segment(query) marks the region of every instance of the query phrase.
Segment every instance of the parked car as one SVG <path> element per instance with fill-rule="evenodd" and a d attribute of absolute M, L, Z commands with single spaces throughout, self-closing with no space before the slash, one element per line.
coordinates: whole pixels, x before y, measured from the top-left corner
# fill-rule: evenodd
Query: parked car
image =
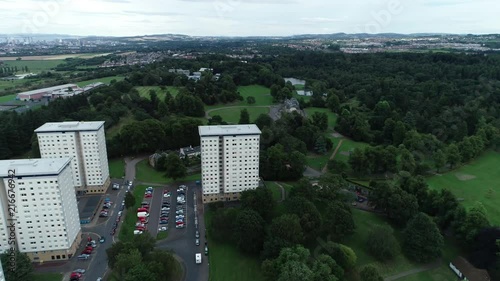
<path fill-rule="evenodd" d="M 167 231 L 168 228 L 164 226 L 163 227 L 159 227 L 158 231 Z"/>
<path fill-rule="evenodd" d="M 91 256 L 88 254 L 82 254 L 76 257 L 79 259 L 82 260 L 86 260 Z"/>
<path fill-rule="evenodd" d="M 195 245 L 198 246 L 200 245 L 200 241 L 197 237 L 197 239 L 195 239 Z"/>
<path fill-rule="evenodd" d="M 104 236 L 101 236 L 99 240 L 100 243 L 104 243 L 106 239 L 105 238 Z"/>
<path fill-rule="evenodd" d="M 143 197 L 148 198 L 152 198 L 152 195 L 150 194 L 145 194 L 145 196 Z"/>
<path fill-rule="evenodd" d="M 209 246 L 205 245 L 205 255 L 208 255 L 208 247 Z"/>
<path fill-rule="evenodd" d="M 77 270 L 73 270 L 73 273 L 76 273 L 83 274 L 87 271 L 84 269 L 75 269 Z"/>
<path fill-rule="evenodd" d="M 184 224 L 177 224 L 176 227 L 178 229 L 180 229 L 184 227 Z"/>

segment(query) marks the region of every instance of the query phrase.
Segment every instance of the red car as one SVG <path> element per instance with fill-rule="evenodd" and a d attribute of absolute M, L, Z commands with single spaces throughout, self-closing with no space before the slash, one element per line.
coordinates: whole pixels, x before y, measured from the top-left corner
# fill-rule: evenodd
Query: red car
<path fill-rule="evenodd" d="M 81 253 L 83 254 L 87 254 L 89 255 L 93 252 L 89 250 L 85 250 Z"/>
<path fill-rule="evenodd" d="M 82 274 L 77 272 L 73 272 L 70 276 L 71 279 L 77 278 L 81 278 L 82 276 Z"/>
<path fill-rule="evenodd" d="M 151 194 L 147 194 L 143 197 L 148 198 L 152 198 L 152 195 Z"/>
<path fill-rule="evenodd" d="M 148 209 L 146 208 L 139 208 L 138 207 L 137 212 L 148 212 Z"/>

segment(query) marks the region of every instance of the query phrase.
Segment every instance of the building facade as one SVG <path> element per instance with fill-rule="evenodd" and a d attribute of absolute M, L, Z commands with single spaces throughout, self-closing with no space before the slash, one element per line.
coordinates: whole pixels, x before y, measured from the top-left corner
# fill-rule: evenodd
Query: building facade
<path fill-rule="evenodd" d="M 238 200 L 242 191 L 257 188 L 259 185 L 259 166 L 260 136 L 261 132 L 257 126 L 253 124 L 247 125 L 199 126 L 200 141 L 201 147 L 202 179 L 203 202 L 208 203 L 218 201 L 229 201 Z"/>
<path fill-rule="evenodd" d="M 4 160 L 0 161 L 0 251 L 4 252 L 8 250 L 16 249 L 28 255 L 32 261 L 37 262 L 60 260 L 66 260 L 72 257 L 76 252 L 81 239 L 81 229 L 77 203 L 74 188 L 70 158 L 55 158 L 51 159 L 38 159 Z"/>
<path fill-rule="evenodd" d="M 74 184 L 77 194 L 96 193 L 105 193 L 110 184 L 110 180 L 104 126 L 104 120 L 97 122 L 69 122 L 47 123 L 35 130 L 37 134 L 41 157 L 44 158 L 59 158 L 70 157 Z"/>

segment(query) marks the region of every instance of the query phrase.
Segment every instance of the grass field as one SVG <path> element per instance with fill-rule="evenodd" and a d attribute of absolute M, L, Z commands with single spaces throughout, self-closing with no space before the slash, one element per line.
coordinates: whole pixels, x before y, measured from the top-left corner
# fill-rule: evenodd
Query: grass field
<path fill-rule="evenodd" d="M 241 107 L 237 107 L 235 108 L 223 108 L 214 110 L 209 113 L 210 116 L 220 115 L 224 121 L 225 121 L 231 124 L 236 124 L 239 122 L 240 116 L 240 112 L 245 108 Z M 269 108 L 261 107 L 248 107 L 246 108 L 249 114 L 251 122 L 252 121 L 254 121 L 261 114 L 268 114 L 269 112 Z"/>
<path fill-rule="evenodd" d="M 121 178 L 125 175 L 125 164 L 123 160 L 124 159 L 109 159 L 108 161 L 110 176 L 112 178 L 120 179 Z"/>
<path fill-rule="evenodd" d="M 147 160 L 143 160 L 136 165 L 136 180 L 144 182 L 153 183 L 159 183 L 164 184 L 176 182 L 174 180 L 165 176 L 163 172 L 157 172 L 154 168 L 150 167 Z M 178 182 L 187 181 L 195 181 L 201 179 L 201 173 L 189 175 L 184 178 L 175 180 Z"/>
<path fill-rule="evenodd" d="M 323 155 L 321 155 L 313 153 L 308 153 L 306 156 L 306 160 L 307 166 L 308 166 L 318 171 L 321 171 L 326 164 L 327 164 L 329 159 L 335 148 L 336 144 L 334 144 L 334 148 L 333 148 Z"/>
<path fill-rule="evenodd" d="M 9 61 L 4 61 L 3 67 L 16 67 L 17 65 L 18 70 L 17 74 L 26 73 L 22 71 L 21 72 L 21 68 L 27 66 L 28 68 L 28 73 L 39 73 L 43 71 L 48 71 L 54 68 L 58 65 L 64 63 L 64 60 L 60 59 L 56 60 L 27 60 L 15 61 L 17 60 Z M 1 62 L 3 58 L 0 57 Z"/>
<path fill-rule="evenodd" d="M 39 84 L 44 80 L 42 79 L 22 79 L 18 80 L 9 80 L 11 81 L 4 80 L 0 80 L 0 90 L 6 90 L 6 89 L 15 87 L 19 85 L 23 85 L 29 82 L 31 82 L 32 87 L 33 86 Z"/>
<path fill-rule="evenodd" d="M 441 267 L 431 270 L 423 272 L 408 276 L 398 279 L 398 281 L 453 281 L 460 280 L 457 277 L 447 265 L 443 264 Z"/>
<path fill-rule="evenodd" d="M 208 239 L 209 253 L 208 258 L 210 266 L 209 275 L 209 281 L 232 281 L 236 280 L 241 281 L 265 281 L 261 273 L 261 264 L 257 258 L 242 255 L 235 247 L 213 241 L 209 234 Z M 211 212 L 205 212 L 205 220 L 207 227 L 210 224 Z"/>
<path fill-rule="evenodd" d="M 304 110 L 306 113 L 308 118 L 312 118 L 310 117 L 316 112 L 323 113 L 327 113 L 328 117 L 328 128 L 329 130 L 333 130 L 336 124 L 337 118 L 336 114 L 332 112 L 329 109 L 325 108 L 320 108 L 308 107 L 310 108 L 305 108 Z"/>
<path fill-rule="evenodd" d="M 167 91 L 174 97 L 178 94 L 179 90 L 177 87 L 167 86 L 164 91 L 158 86 L 142 86 L 140 87 L 136 87 L 141 97 L 150 98 L 149 92 L 150 90 L 154 90 L 157 94 L 158 98 L 163 101 L 165 98 Z"/>
<path fill-rule="evenodd" d="M 335 159 L 347 162 L 349 158 L 349 152 L 355 149 L 356 148 L 363 148 L 369 146 L 369 144 L 364 143 L 360 142 L 356 142 L 352 140 L 344 138 L 342 144 L 337 153 L 334 159 Z M 334 146 L 336 146 L 341 138 L 334 138 L 332 139 L 334 142 Z"/>
<path fill-rule="evenodd" d="M 2 103 L 15 100 L 15 99 L 17 95 L 15 94 L 11 94 L 13 95 L 1 96 L 0 97 L 0 103 Z"/>
<path fill-rule="evenodd" d="M 59 273 L 34 273 L 33 276 L 32 281 L 62 281 L 63 277 L 63 275 Z"/>
<path fill-rule="evenodd" d="M 94 83 L 101 82 L 107 84 L 109 84 L 111 81 L 112 80 L 120 81 L 124 79 L 126 77 L 120 76 L 112 76 L 108 77 L 105 77 L 97 79 L 88 80 L 75 83 L 80 87 L 83 87 Z"/>
<path fill-rule="evenodd" d="M 131 241 L 134 235 L 133 232 L 135 224 L 137 220 L 136 212 L 134 212 L 141 204 L 147 186 L 139 185 L 134 187 L 133 192 L 135 199 L 135 205 L 127 210 L 119 233 L 119 240 L 124 242 Z"/>
<path fill-rule="evenodd" d="M 500 225 L 500 207 L 498 203 L 500 198 L 500 192 L 497 188 L 500 181 L 500 153 L 491 151 L 488 151 L 472 162 L 456 170 L 451 171 L 442 175 L 438 175 L 428 178 L 429 187 L 433 189 L 441 189 L 446 188 L 453 192 L 457 197 L 463 199 L 463 204 L 467 207 L 472 205 L 477 201 L 481 202 L 485 207 L 488 213 L 488 217 L 491 223 L 495 225 Z"/>
<path fill-rule="evenodd" d="M 270 181 L 266 181 L 265 183 L 266 187 L 270 189 L 272 193 L 273 197 L 275 200 L 276 201 L 280 201 L 281 199 L 281 190 L 279 186 L 274 182 Z"/>
<path fill-rule="evenodd" d="M 273 104 L 271 95 L 270 94 L 270 89 L 266 87 L 259 85 L 252 85 L 248 86 L 241 86 L 237 88 L 244 100 L 232 103 L 226 104 L 220 104 L 209 106 L 205 106 L 206 110 L 217 108 L 220 108 L 234 106 L 245 106 L 249 107 L 256 106 L 269 106 Z M 247 96 L 251 96 L 255 97 L 256 102 L 253 104 L 248 104 L 246 100 Z"/>

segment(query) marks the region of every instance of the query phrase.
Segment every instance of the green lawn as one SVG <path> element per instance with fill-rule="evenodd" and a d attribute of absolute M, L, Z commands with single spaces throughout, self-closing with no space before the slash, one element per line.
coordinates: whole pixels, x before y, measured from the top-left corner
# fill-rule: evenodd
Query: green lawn
<path fill-rule="evenodd" d="M 454 272 L 445 264 L 442 265 L 442 266 L 436 269 L 431 270 L 419 273 L 398 279 L 398 281 L 454 281 L 459 280 Z"/>
<path fill-rule="evenodd" d="M 75 83 L 80 87 L 83 87 L 94 83 L 101 82 L 105 84 L 109 84 L 111 81 L 112 80 L 120 81 L 124 79 L 126 77 L 120 76 L 112 76 L 108 77 L 105 77 L 97 79 L 88 80 Z"/>
<path fill-rule="evenodd" d="M 491 223 L 495 225 L 500 225 L 500 207 L 498 203 L 500 199 L 500 194 L 497 188 L 500 181 L 500 153 L 491 151 L 488 151 L 472 162 L 460 168 L 441 175 L 430 177 L 427 181 L 431 189 L 441 189 L 445 188 L 450 190 L 459 198 L 463 198 L 463 204 L 468 207 L 472 205 L 477 201 L 481 202 L 485 207 L 488 213 L 488 217 Z"/>
<path fill-rule="evenodd" d="M 1 96 L 0 97 L 0 103 L 8 102 L 11 101 L 15 100 L 15 99 L 17 95 L 15 94 L 11 94 L 13 95 Z"/>
<path fill-rule="evenodd" d="M 323 113 L 327 113 L 328 117 L 328 128 L 329 130 L 333 130 L 336 124 L 337 119 L 337 115 L 330 110 L 326 108 L 322 108 L 308 107 L 310 108 L 305 108 L 304 110 L 306 113 L 308 118 L 312 118 L 310 117 L 316 112 Z"/>
<path fill-rule="evenodd" d="M 364 143 L 360 142 L 356 142 L 352 140 L 344 138 L 343 142 L 336 155 L 334 159 L 335 159 L 347 162 L 349 158 L 349 154 L 348 153 L 356 148 L 363 148 L 369 146 L 369 144 Z M 334 146 L 336 146 L 341 138 L 331 138 L 334 142 Z"/>
<path fill-rule="evenodd" d="M 237 107 L 235 108 L 223 108 L 212 111 L 209 114 L 210 116 L 219 115 L 221 116 L 223 120 L 229 123 L 236 124 L 239 122 L 240 116 L 240 112 L 245 108 L 241 107 Z M 269 108 L 261 107 L 248 107 L 246 108 L 250 116 L 250 120 L 252 121 L 256 119 L 261 114 L 269 114 Z"/>
<path fill-rule="evenodd" d="M 11 88 L 13 88 L 17 86 L 26 84 L 30 82 L 31 82 L 31 86 L 33 86 L 39 84 L 44 80 L 42 79 L 22 79 L 18 80 L 8 80 L 10 81 L 4 80 L 0 80 L 0 90 L 5 90 Z"/>
<path fill-rule="evenodd" d="M 34 277 L 30 280 L 37 281 L 62 281 L 63 279 L 63 275 L 59 273 L 34 273 L 33 276 Z"/>
<path fill-rule="evenodd" d="M 141 97 L 150 98 L 149 94 L 150 90 L 154 90 L 157 94 L 158 98 L 163 101 L 165 98 L 167 91 L 174 97 L 178 94 L 179 90 L 177 87 L 168 86 L 163 90 L 158 86 L 139 86 L 141 87 L 136 87 Z"/>
<path fill-rule="evenodd" d="M 308 166 L 318 171 L 321 171 L 326 164 L 327 164 L 329 159 L 335 148 L 335 144 L 334 147 L 325 154 L 321 155 L 313 153 L 309 153 L 306 155 L 306 159 L 307 165 Z"/>
<path fill-rule="evenodd" d="M 50 70 L 54 68 L 58 65 L 64 63 L 64 60 L 23 60 L 19 61 L 4 61 L 3 67 L 16 67 L 17 65 L 18 70 L 17 74 L 21 74 L 26 72 L 21 71 L 21 68 L 27 66 L 28 68 L 28 73 L 39 73 L 43 71 L 47 71 Z"/>
<path fill-rule="evenodd" d="M 124 159 L 109 159 L 108 162 L 109 167 L 110 177 L 113 178 L 119 179 L 123 177 L 125 173 L 125 164 L 123 160 Z"/>
<path fill-rule="evenodd" d="M 265 183 L 267 188 L 268 188 L 271 190 L 273 197 L 275 200 L 276 201 L 280 201 L 281 199 L 281 190 L 279 186 L 274 182 L 270 181 L 266 181 Z"/>
<path fill-rule="evenodd" d="M 135 205 L 127 210 L 119 233 L 119 240 L 124 242 L 132 240 L 134 235 L 133 231 L 135 228 L 135 224 L 137 221 L 137 215 L 135 211 L 137 210 L 143 201 L 144 195 L 147 186 L 139 185 L 134 187 L 133 192 L 135 199 Z"/>
<path fill-rule="evenodd" d="M 357 256 L 357 267 L 360 268 L 366 265 L 371 264 L 377 267 L 383 276 L 389 276 L 414 268 L 416 265 L 409 261 L 400 253 L 393 261 L 385 263 L 379 262 L 368 253 L 366 249 L 366 243 L 370 229 L 371 229 L 376 225 L 387 225 L 388 223 L 382 217 L 372 213 L 363 211 L 356 209 L 352 209 L 353 217 L 356 227 L 355 234 L 347 238 L 344 244 L 352 248 L 355 252 Z M 395 235 L 400 237 L 400 232 L 395 229 Z"/>
<path fill-rule="evenodd" d="M 158 232 L 156 239 L 157 240 L 162 240 L 167 238 L 168 236 L 168 231 L 162 231 Z"/>
<path fill-rule="evenodd" d="M 109 139 L 110 139 L 119 133 L 123 126 L 124 126 L 133 122 L 134 120 L 133 116 L 129 114 L 120 118 L 120 121 L 115 125 L 106 130 L 106 138 Z"/>
<path fill-rule="evenodd" d="M 174 180 L 165 176 L 163 172 L 156 171 L 155 169 L 150 166 L 147 160 L 143 160 L 136 165 L 136 180 L 144 182 L 153 183 L 159 183 L 164 184 L 176 182 Z M 201 173 L 189 175 L 184 178 L 175 180 L 178 182 L 187 181 L 195 181 L 201 179 Z"/>
<path fill-rule="evenodd" d="M 210 266 L 209 275 L 209 281 L 232 281 L 236 280 L 241 281 L 265 281 L 261 273 L 261 264 L 257 258 L 243 255 L 233 246 L 213 241 L 209 234 L 208 239 L 209 253 L 208 258 Z M 205 213 L 205 221 L 208 229 L 210 223 L 211 213 L 207 210 Z"/>
<path fill-rule="evenodd" d="M 245 106 L 249 107 L 256 106 L 269 106 L 273 104 L 272 98 L 270 94 L 270 89 L 266 87 L 259 85 L 252 85 L 248 86 L 241 86 L 237 88 L 244 100 L 232 103 L 226 104 L 220 104 L 209 106 L 205 106 L 206 110 L 217 108 L 220 108 L 232 106 Z M 247 96 L 251 96 L 255 97 L 256 102 L 253 104 L 248 104 L 246 100 Z"/>

